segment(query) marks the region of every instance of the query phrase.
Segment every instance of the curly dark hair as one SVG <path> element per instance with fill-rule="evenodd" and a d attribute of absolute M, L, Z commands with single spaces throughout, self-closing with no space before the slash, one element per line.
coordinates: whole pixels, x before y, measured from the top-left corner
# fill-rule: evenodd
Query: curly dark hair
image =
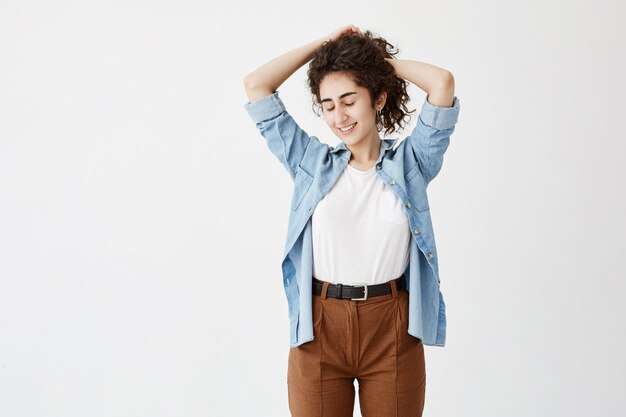
<path fill-rule="evenodd" d="M 312 94 L 313 110 L 319 117 L 322 110 L 320 92 L 320 83 L 329 73 L 338 72 L 349 74 L 356 84 L 368 90 L 373 108 L 377 99 L 385 90 L 387 94 L 386 102 L 376 121 L 378 131 L 384 130 L 387 135 L 395 131 L 397 126 L 401 131 L 410 119 L 410 113 L 416 111 L 407 109 L 406 104 L 410 99 L 407 93 L 408 82 L 397 76 L 393 67 L 385 58 L 393 58 L 400 51 L 383 38 L 373 34 L 368 30 L 362 34 L 356 33 L 345 34 L 336 40 L 325 42 L 315 53 L 307 72 L 308 78 L 307 82 Z"/>

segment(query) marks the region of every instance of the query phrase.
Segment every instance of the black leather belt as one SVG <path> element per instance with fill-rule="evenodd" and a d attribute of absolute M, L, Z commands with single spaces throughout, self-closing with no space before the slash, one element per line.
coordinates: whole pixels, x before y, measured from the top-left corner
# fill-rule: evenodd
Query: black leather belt
<path fill-rule="evenodd" d="M 386 283 L 371 285 L 355 285 L 329 284 L 327 292 L 327 297 L 332 297 L 340 299 L 365 300 L 372 297 L 391 294 L 392 292 L 390 281 Z M 313 295 L 321 295 L 324 282 L 314 277 L 313 278 Z M 406 289 L 405 277 L 403 273 L 399 278 L 395 279 L 397 288 L 398 291 Z"/>

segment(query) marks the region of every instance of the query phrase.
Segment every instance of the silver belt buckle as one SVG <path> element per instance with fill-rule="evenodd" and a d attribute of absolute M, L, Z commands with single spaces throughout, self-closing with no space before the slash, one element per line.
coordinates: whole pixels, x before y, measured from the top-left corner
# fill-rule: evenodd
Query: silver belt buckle
<path fill-rule="evenodd" d="M 351 298 L 351 300 L 367 300 L 368 296 L 368 285 L 366 284 L 352 284 L 353 287 L 360 287 L 360 286 L 364 287 L 364 297 L 362 298 Z"/>

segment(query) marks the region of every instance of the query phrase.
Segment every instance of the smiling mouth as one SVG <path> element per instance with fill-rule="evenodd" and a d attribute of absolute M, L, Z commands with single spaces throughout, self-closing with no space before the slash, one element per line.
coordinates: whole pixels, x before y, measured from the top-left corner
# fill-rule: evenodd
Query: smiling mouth
<path fill-rule="evenodd" d="M 344 128 L 338 128 L 343 134 L 348 133 L 352 131 L 357 123 L 356 122 Z"/>

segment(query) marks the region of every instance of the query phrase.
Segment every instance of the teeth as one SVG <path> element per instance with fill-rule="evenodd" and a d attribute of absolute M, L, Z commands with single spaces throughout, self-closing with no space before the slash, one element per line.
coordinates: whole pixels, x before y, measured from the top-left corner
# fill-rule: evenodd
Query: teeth
<path fill-rule="evenodd" d="M 343 132 L 346 132 L 350 130 L 354 127 L 355 124 L 353 124 L 345 128 L 341 128 L 339 129 Z"/>

